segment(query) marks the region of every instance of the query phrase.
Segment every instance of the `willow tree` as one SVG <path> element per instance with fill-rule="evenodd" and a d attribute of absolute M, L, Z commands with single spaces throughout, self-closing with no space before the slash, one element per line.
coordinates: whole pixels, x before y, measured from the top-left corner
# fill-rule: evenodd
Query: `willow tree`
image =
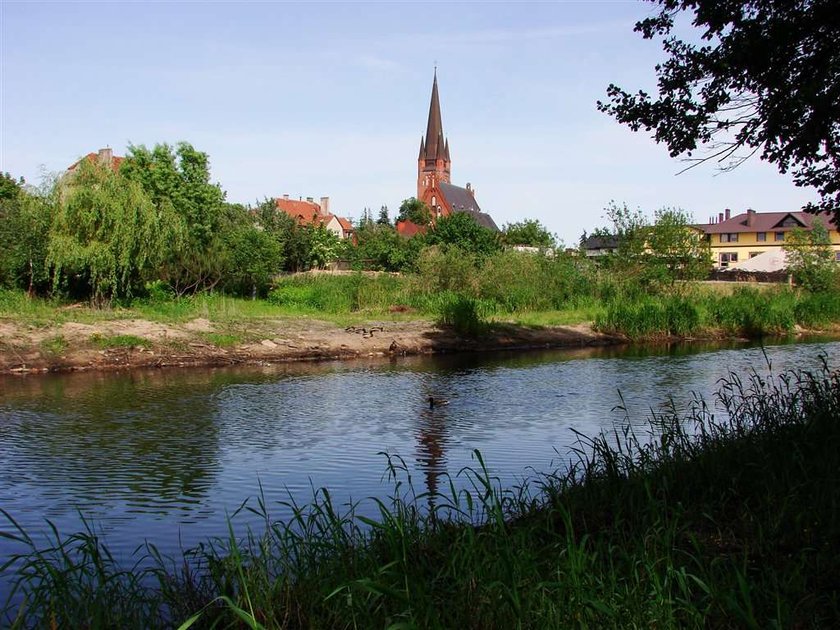
<path fill-rule="evenodd" d="M 179 295 L 211 288 L 221 281 L 225 271 L 226 247 L 222 233 L 225 205 L 225 195 L 219 185 L 210 182 L 209 161 L 207 154 L 197 150 L 190 143 L 182 142 L 174 147 L 164 143 L 149 149 L 142 145 L 129 147 L 128 155 L 121 165 L 119 172 L 129 180 L 139 184 L 160 212 L 175 213 L 183 228 L 183 237 L 175 248 L 168 251 L 164 262 L 163 277 Z"/>
<path fill-rule="evenodd" d="M 15 286 L 26 289 L 30 295 L 49 287 L 49 273 L 45 263 L 47 250 L 48 236 L 54 203 L 54 198 L 48 185 L 34 192 L 29 192 L 23 188 L 23 179 L 15 180 L 7 174 L 0 174 L 0 285 Z"/>
<path fill-rule="evenodd" d="M 173 212 L 156 206 L 138 183 L 127 179 L 107 166 L 83 160 L 78 169 L 58 183 L 58 200 L 50 234 L 47 261 L 52 270 L 53 284 L 56 289 L 69 289 L 75 293 L 85 295 L 101 306 L 116 298 L 129 298 L 147 281 L 155 278 L 167 252 L 178 247 L 183 238 L 182 226 Z"/>

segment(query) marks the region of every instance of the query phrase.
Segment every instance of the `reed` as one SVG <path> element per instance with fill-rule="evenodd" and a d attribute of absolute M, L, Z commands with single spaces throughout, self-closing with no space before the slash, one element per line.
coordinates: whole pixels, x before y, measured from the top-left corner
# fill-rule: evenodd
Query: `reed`
<path fill-rule="evenodd" d="M 285 503 L 293 517 L 277 523 L 261 495 L 239 508 L 261 516 L 263 527 L 212 540 L 176 559 L 162 558 L 150 544 L 140 552 L 149 569 L 120 569 L 92 528 L 64 539 L 54 530 L 49 546 L 39 546 L 6 515 L 4 536 L 29 549 L 1 568 L 15 573 L 14 607 L 7 607 L 2 622 L 13 627 L 244 627 L 259 628 L 452 627 L 475 628 L 546 627 L 835 627 L 840 621 L 840 594 L 835 585 L 840 566 L 840 486 L 835 482 L 840 463 L 840 375 L 824 366 L 820 371 L 724 378 L 714 406 L 696 398 L 681 412 L 675 404 L 650 418 L 646 430 L 633 430 L 628 422 L 597 436 L 581 436 L 562 466 L 510 488 L 503 486 L 477 451 L 474 462 L 434 496 L 414 492 L 409 465 L 397 457 L 387 456 L 387 471 L 394 490 L 390 499 L 371 499 L 365 504 L 336 505 L 327 489 L 315 490 L 310 504 Z"/>

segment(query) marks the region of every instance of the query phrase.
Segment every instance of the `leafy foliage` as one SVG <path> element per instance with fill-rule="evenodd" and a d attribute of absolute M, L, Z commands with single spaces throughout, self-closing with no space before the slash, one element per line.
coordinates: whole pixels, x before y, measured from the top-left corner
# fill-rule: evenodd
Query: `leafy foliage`
<path fill-rule="evenodd" d="M 24 179 L 15 180 L 7 174 L 1 174 L 0 179 L 0 285 L 25 288 L 30 295 L 49 285 L 49 273 L 46 262 L 49 234 L 54 204 L 54 198 L 50 190 L 46 189 L 38 194 L 29 194 L 23 189 Z"/>
<path fill-rule="evenodd" d="M 273 277 L 282 268 L 283 256 L 282 242 L 271 231 L 264 229 L 250 212 L 243 208 L 235 206 L 229 209 L 229 222 L 222 232 L 226 255 L 224 279 L 224 288 L 234 294 L 263 295 L 267 290 Z"/>
<path fill-rule="evenodd" d="M 821 202 L 806 209 L 831 211 L 840 219 L 840 82 L 840 27 L 835 0 L 813 0 L 721 2 L 717 0 L 653 0 L 660 8 L 659 13 L 636 24 L 635 30 L 647 39 L 663 36 L 662 46 L 669 59 L 656 66 L 659 93 L 654 97 L 643 91 L 631 94 L 612 84 L 607 91 L 609 102 L 597 106 L 634 130 L 654 131 L 656 141 L 666 144 L 672 156 L 685 155 L 695 163 L 713 159 L 733 168 L 756 152 L 784 173 L 791 171 L 798 186 L 815 187 L 821 196 Z M 679 13 L 690 13 L 703 41 L 698 45 L 684 41 L 672 34 Z M 694 151 L 704 145 L 712 150 L 703 158 L 692 158 Z"/>
<path fill-rule="evenodd" d="M 129 147 L 129 153 L 119 169 L 127 180 L 139 183 L 158 210 L 166 214 L 173 212 L 178 218 L 183 236 L 168 253 L 163 269 L 163 277 L 180 294 L 192 293 L 215 286 L 222 279 L 224 260 L 224 244 L 219 227 L 223 218 L 224 194 L 219 185 L 210 183 L 208 156 L 192 147 L 189 143 L 182 142 L 175 147 L 165 144 L 157 144 L 152 151 L 141 145 Z"/>
<path fill-rule="evenodd" d="M 655 223 L 648 232 L 649 257 L 654 263 L 664 267 L 670 280 L 702 279 L 707 276 L 711 266 L 710 244 L 699 230 L 693 228 L 690 215 L 680 208 L 663 208 L 655 212 Z"/>
<path fill-rule="evenodd" d="M 360 226 L 356 233 L 356 244 L 348 248 L 348 256 L 356 268 L 363 268 L 381 271 L 404 271 L 414 268 L 422 243 L 422 238 L 409 239 L 401 237 L 391 225 L 371 222 Z"/>
<path fill-rule="evenodd" d="M 788 268 L 798 284 L 813 292 L 825 292 L 836 289 L 838 285 L 838 274 L 837 265 L 828 232 L 819 220 L 815 220 L 812 229 L 808 231 L 798 229 L 790 231 L 787 235 L 784 247 L 787 257 Z"/>
<path fill-rule="evenodd" d="M 91 296 L 95 302 L 104 303 L 112 298 L 129 298 L 157 271 L 167 251 L 177 248 L 182 238 L 182 227 L 172 209 L 165 207 L 158 209 L 139 184 L 99 164 L 82 161 L 78 169 L 60 184 L 58 202 L 50 236 L 47 261 L 52 266 L 54 286 L 66 288 L 72 293 Z"/>
<path fill-rule="evenodd" d="M 431 222 L 432 216 L 431 211 L 427 205 L 418 199 L 411 197 L 402 201 L 397 219 L 399 221 L 406 220 L 421 226 L 428 226 Z M 380 216 L 380 220 L 385 217 Z"/>
<path fill-rule="evenodd" d="M 606 215 L 612 224 L 612 229 L 601 230 L 594 233 L 615 236 L 618 246 L 616 254 L 606 261 L 615 269 L 622 269 L 625 274 L 635 275 L 642 283 L 661 282 L 671 283 L 676 280 L 699 279 L 706 276 L 711 266 L 710 246 L 702 233 L 693 227 L 690 215 L 680 208 L 663 208 L 654 212 L 654 222 L 652 226 L 639 208 L 632 212 L 626 204 L 620 205 L 612 202 L 606 209 Z"/>
<path fill-rule="evenodd" d="M 469 214 L 462 212 L 456 212 L 448 216 L 439 218 L 436 222 L 433 229 L 426 236 L 426 242 L 432 245 L 453 245 L 466 252 L 480 256 L 487 256 L 497 251 L 501 248 L 498 236 L 495 232 L 478 224 Z"/>
<path fill-rule="evenodd" d="M 556 247 L 557 243 L 557 239 L 555 235 L 551 233 L 541 224 L 539 220 L 527 219 L 523 221 L 507 224 L 502 228 L 502 237 L 506 245 L 518 245 L 542 248 L 547 249 Z"/>

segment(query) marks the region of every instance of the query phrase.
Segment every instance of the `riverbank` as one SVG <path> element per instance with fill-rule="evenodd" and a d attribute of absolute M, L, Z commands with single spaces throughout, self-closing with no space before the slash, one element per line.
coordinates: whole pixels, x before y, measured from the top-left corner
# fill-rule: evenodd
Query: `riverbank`
<path fill-rule="evenodd" d="M 5 516 L 3 532 L 29 549 L 12 567 L 19 578 L 16 605 L 0 616 L 11 627 L 213 627 L 242 624 L 252 628 L 309 627 L 448 627 L 481 628 L 536 627 L 834 627 L 840 620 L 840 595 L 834 582 L 840 567 L 840 486 L 837 482 L 840 403 L 840 375 L 825 370 L 722 380 L 718 408 L 695 405 L 685 414 L 667 408 L 637 430 L 581 438 L 576 456 L 561 469 L 538 474 L 518 487 L 503 488 L 478 453 L 466 474 L 471 492 L 450 490 L 417 494 L 403 462 L 393 457 L 386 472 L 394 485 L 393 499 L 376 502 L 375 511 L 334 503 L 327 489 L 317 491 L 310 505 L 295 505 L 292 518 L 279 522 L 270 517 L 271 506 L 260 496 L 246 508 L 264 516 L 265 527 L 252 532 L 234 531 L 175 558 L 162 558 L 147 546 L 147 568 L 128 570 L 114 562 L 92 523 L 87 530 L 37 546 Z"/>
<path fill-rule="evenodd" d="M 598 333 L 586 324 L 567 326 L 533 326 L 499 323 L 489 327 L 481 337 L 461 336 L 450 327 L 423 320 L 373 320 L 344 325 L 311 317 L 249 318 L 233 323 L 197 318 L 180 323 L 131 318 L 82 322 L 78 321 L 56 322 L 38 326 L 8 319 L 0 319 L 0 373 L 25 373 L 165 367 L 256 365 L 289 361 L 398 356 L 457 352 L 570 347 L 620 343 L 620 337 Z"/>
<path fill-rule="evenodd" d="M 831 293 L 809 294 L 784 288 L 756 290 L 745 287 L 724 291 L 686 285 L 671 293 L 571 300 L 554 310 L 524 309 L 503 310 L 497 302 L 450 292 L 405 294 L 384 286 L 394 278 L 320 277 L 292 278 L 272 300 L 248 300 L 217 295 L 134 302 L 130 306 L 98 309 L 83 305 L 29 298 L 22 292 L 0 291 L 0 373 L 31 373 L 65 371 L 270 364 L 291 361 L 400 356 L 458 352 L 574 347 L 641 342 L 667 342 L 701 339 L 738 339 L 814 333 L 837 333 L 840 328 L 840 298 Z"/>

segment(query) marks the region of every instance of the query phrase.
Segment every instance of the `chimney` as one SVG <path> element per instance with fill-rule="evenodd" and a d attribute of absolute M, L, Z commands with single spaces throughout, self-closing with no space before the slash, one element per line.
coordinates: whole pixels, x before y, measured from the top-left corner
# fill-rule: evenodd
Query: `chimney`
<path fill-rule="evenodd" d="M 307 202 L 312 203 L 313 203 L 313 197 L 307 197 L 306 200 Z"/>
<path fill-rule="evenodd" d="M 730 213 L 730 209 L 726 207 L 725 212 L 725 219 L 728 220 L 729 220 L 731 215 Z"/>
<path fill-rule="evenodd" d="M 288 200 L 289 198 L 289 194 L 283 194 L 283 198 L 284 200 Z"/>
<path fill-rule="evenodd" d="M 718 216 L 718 223 L 719 223 L 723 222 L 724 218 L 724 213 L 722 212 L 720 212 Z"/>
<path fill-rule="evenodd" d="M 113 156 L 113 152 L 111 148 L 107 147 L 108 148 L 103 148 L 98 151 L 98 158 L 100 163 L 109 167 L 112 162 Z"/>
<path fill-rule="evenodd" d="M 756 212 L 752 209 L 751 208 L 747 209 L 747 223 L 748 227 L 753 225 Z"/>
<path fill-rule="evenodd" d="M 474 197 L 475 196 L 475 192 L 472 188 L 470 182 L 467 182 L 466 186 L 466 190 Z"/>
<path fill-rule="evenodd" d="M 330 197 L 326 196 L 325 197 L 321 197 L 320 200 L 321 212 L 324 214 L 329 214 L 329 198 Z"/>

